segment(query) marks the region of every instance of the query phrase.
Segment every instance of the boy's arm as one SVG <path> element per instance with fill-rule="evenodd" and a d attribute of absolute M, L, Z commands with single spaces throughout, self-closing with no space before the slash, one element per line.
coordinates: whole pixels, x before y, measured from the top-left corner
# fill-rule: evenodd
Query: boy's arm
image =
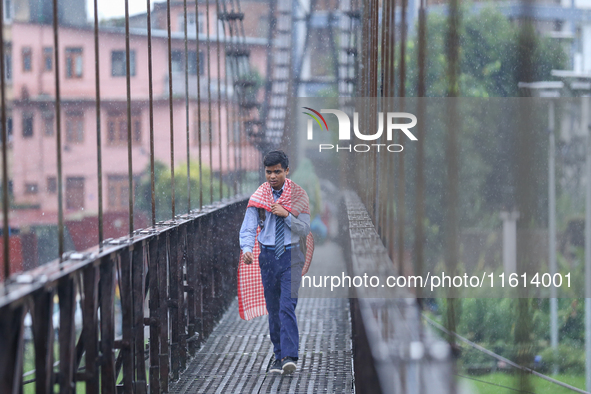
<path fill-rule="evenodd" d="M 245 253 L 253 251 L 254 245 L 258 223 L 258 219 L 257 210 L 255 207 L 249 207 L 246 211 L 245 215 L 240 231 L 240 246 L 241 250 Z"/>
<path fill-rule="evenodd" d="M 284 219 L 285 224 L 289 227 L 292 233 L 298 236 L 307 236 L 310 231 L 310 215 L 308 214 L 301 213 L 297 218 L 290 213 Z"/>

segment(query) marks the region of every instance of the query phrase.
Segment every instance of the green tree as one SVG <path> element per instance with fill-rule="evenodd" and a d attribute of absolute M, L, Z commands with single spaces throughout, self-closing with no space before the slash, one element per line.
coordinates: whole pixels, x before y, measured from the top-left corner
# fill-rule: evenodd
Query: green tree
<path fill-rule="evenodd" d="M 512 22 L 493 7 L 489 7 L 476 14 L 469 13 L 465 7 L 460 28 L 460 96 L 465 97 L 519 97 L 518 84 L 520 80 L 518 73 L 521 50 L 519 46 L 520 27 L 516 22 Z M 446 85 L 445 65 L 446 61 L 444 40 L 448 22 L 444 15 L 430 14 L 427 21 L 428 41 L 426 69 L 427 97 L 445 97 Z M 533 66 L 530 77 L 531 81 L 552 79 L 551 70 L 565 68 L 567 57 L 559 42 L 550 38 L 534 35 Z M 413 41 L 409 42 L 406 60 L 408 66 L 406 87 L 408 96 L 416 95 L 418 73 L 417 54 L 418 49 Z"/>
<path fill-rule="evenodd" d="M 157 160 L 154 167 L 155 183 L 156 221 L 171 219 L 172 210 L 171 175 L 170 166 Z M 175 184 L 175 214 L 186 214 L 188 210 L 187 163 L 182 163 L 174 168 Z M 146 212 L 150 217 L 151 213 L 151 180 L 149 164 L 144 170 L 140 178 L 137 189 L 136 209 Z M 204 205 L 212 203 L 209 190 L 213 190 L 213 202 L 218 201 L 220 196 L 220 183 L 218 177 L 212 177 L 211 171 L 207 166 L 202 166 L 202 179 L 203 201 Z M 191 209 L 199 208 L 200 199 L 199 184 L 199 164 L 195 161 L 190 161 L 190 187 Z M 222 184 L 224 197 L 229 195 L 229 188 L 226 184 Z M 209 189 L 211 180 L 214 188 Z"/>
<path fill-rule="evenodd" d="M 458 135 L 460 172 L 460 227 L 496 227 L 499 223 L 498 212 L 513 206 L 516 183 L 514 171 L 517 167 L 516 136 L 519 132 L 516 100 L 518 93 L 520 49 L 520 27 L 493 8 L 487 8 L 476 14 L 467 12 L 465 6 L 460 29 L 460 88 L 459 109 L 462 120 Z M 445 208 L 443 204 L 446 186 L 446 176 L 444 163 L 445 125 L 441 123 L 446 110 L 442 100 L 430 99 L 425 118 L 425 166 L 426 231 L 427 259 L 433 263 L 441 254 L 441 240 Z M 444 97 L 446 92 L 445 55 L 444 39 L 448 21 L 444 15 L 430 14 L 428 18 L 428 40 L 426 76 L 427 97 Z M 536 188 L 537 222 L 544 222 L 546 213 L 547 165 L 546 105 L 542 103 L 536 110 L 531 126 L 535 135 L 531 142 L 535 163 L 531 178 Z M 533 42 L 532 67 L 530 80 L 551 80 L 551 70 L 564 68 L 566 56 L 558 41 L 538 35 L 527 35 Z M 416 94 L 418 72 L 417 59 L 417 47 L 411 39 L 407 56 L 407 96 L 411 97 Z M 414 201 L 415 153 L 410 143 L 405 149 L 407 180 L 407 201 Z M 479 96 L 479 100 L 465 98 Z M 411 203 L 408 208 L 415 209 Z M 412 108 L 412 99 L 408 105 Z"/>
<path fill-rule="evenodd" d="M 468 4 L 464 9 L 460 29 L 460 60 L 459 91 L 461 97 L 478 97 L 482 100 L 460 99 L 461 128 L 458 132 L 460 172 L 460 227 L 498 227 L 498 212 L 502 209 L 511 209 L 515 204 L 517 186 L 529 185 L 531 194 L 532 227 L 545 222 L 547 187 L 547 106 L 531 103 L 532 113 L 527 122 L 518 123 L 520 106 L 513 97 L 521 96 L 517 83 L 552 79 L 551 69 L 564 69 L 567 57 L 559 42 L 539 35 L 531 26 L 511 21 L 490 6 L 477 14 L 468 12 Z M 458 324 L 457 331 L 493 349 L 499 345 L 499 352 L 525 365 L 530 363 L 548 333 L 548 312 L 532 299 L 523 298 L 512 300 L 495 300 L 467 299 L 461 301 L 462 319 Z M 438 125 L 446 106 L 431 105 L 428 112 L 425 138 L 426 212 L 428 221 L 426 251 L 432 263 L 441 257 L 441 229 L 445 230 L 443 196 L 447 185 L 444 162 L 445 125 Z M 445 38 L 447 19 L 444 15 L 430 14 L 428 19 L 426 77 L 427 97 L 445 97 L 447 88 Z M 406 89 L 407 96 L 416 95 L 418 72 L 417 47 L 410 42 L 406 62 L 408 66 Z M 527 146 L 532 160 L 527 180 L 516 178 L 523 152 L 518 150 L 518 136 L 528 135 Z M 576 314 L 561 329 L 561 333 L 578 330 Z M 529 382 L 525 378 L 518 383 L 522 390 L 528 390 Z M 411 202 L 414 189 L 411 185 L 408 189 Z M 416 160 L 409 154 L 409 165 Z"/>
<path fill-rule="evenodd" d="M 322 201 L 321 196 L 320 183 L 313 164 L 311 160 L 307 158 L 303 158 L 300 162 L 298 166 L 291 177 L 291 179 L 303 188 L 307 193 L 309 197 L 311 218 L 313 218 L 322 212 Z"/>

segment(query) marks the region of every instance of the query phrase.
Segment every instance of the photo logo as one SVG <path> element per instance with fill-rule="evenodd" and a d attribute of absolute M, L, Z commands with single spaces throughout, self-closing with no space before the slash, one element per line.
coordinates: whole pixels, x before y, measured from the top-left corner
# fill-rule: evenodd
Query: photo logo
<path fill-rule="evenodd" d="M 303 108 L 311 111 L 319 117 L 323 122 L 325 126 L 327 131 L 328 131 L 328 126 L 325 119 L 324 118 L 319 112 L 311 108 L 307 107 L 303 107 Z M 308 122 L 308 140 L 312 140 L 312 124 L 310 119 Z M 302 112 L 315 120 L 317 120 L 316 121 L 322 130 L 322 125 L 317 117 L 307 112 Z"/>
<path fill-rule="evenodd" d="M 378 130 L 373 134 L 364 134 L 359 129 L 359 114 L 354 111 L 353 122 L 353 132 L 356 138 L 363 141 L 375 141 L 382 137 L 385 128 L 387 141 L 392 141 L 394 133 L 394 131 L 401 131 L 412 141 L 417 141 L 416 136 L 409 130 L 418 124 L 416 116 L 410 113 L 400 112 L 396 112 L 378 113 Z M 351 124 L 349 116 L 343 111 L 332 109 L 320 109 L 320 112 L 309 107 L 302 107 L 312 112 L 302 112 L 312 118 L 307 121 L 307 140 L 313 140 L 313 130 L 314 124 L 313 119 L 318 124 L 321 131 L 325 128 L 328 132 L 328 125 L 322 114 L 332 114 L 336 116 L 338 121 L 338 133 L 340 141 L 351 141 Z M 359 144 L 344 146 L 329 144 L 319 144 L 319 151 L 336 149 L 337 152 L 343 150 L 351 152 L 368 152 L 373 148 L 380 152 L 380 148 L 385 147 L 388 152 L 402 152 L 403 146 L 399 144 Z M 409 120 L 411 122 L 399 123 L 400 118 Z"/>

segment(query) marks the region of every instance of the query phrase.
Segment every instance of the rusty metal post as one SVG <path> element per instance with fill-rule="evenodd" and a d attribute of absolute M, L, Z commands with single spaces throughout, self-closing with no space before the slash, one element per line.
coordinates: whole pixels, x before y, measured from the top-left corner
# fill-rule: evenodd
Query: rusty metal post
<path fill-rule="evenodd" d="M 205 335 L 204 330 L 204 325 L 203 321 L 204 319 L 203 308 L 204 310 L 203 302 L 204 298 L 203 295 L 204 291 L 203 286 L 203 275 L 202 270 L 203 264 L 204 248 L 202 244 L 199 248 L 195 244 L 195 261 L 196 265 L 195 270 L 195 276 L 194 281 L 196 302 L 195 321 L 195 329 L 199 335 L 197 339 L 196 345 L 201 344 Z M 203 218 L 200 218 L 197 223 L 196 232 L 196 238 L 201 239 L 204 231 L 204 227 L 202 224 Z"/>
<path fill-rule="evenodd" d="M 131 273 L 133 316 L 133 324 L 132 328 L 134 347 L 133 345 L 134 371 L 134 389 L 136 394 L 145 394 L 147 390 L 147 385 L 145 359 L 144 330 L 144 308 L 145 292 L 144 257 L 145 241 L 135 244 L 131 256 L 132 260 L 130 265 Z"/>
<path fill-rule="evenodd" d="M 100 290 L 100 330 L 101 336 L 100 347 L 103 360 L 101 367 L 101 385 L 102 393 L 114 393 L 116 389 L 116 379 L 114 349 L 114 331 L 115 323 L 114 314 L 115 292 L 115 265 L 112 257 L 106 257 L 102 259 L 100 266 L 100 280 L 99 284 Z"/>
<path fill-rule="evenodd" d="M 0 347 L 2 350 L 2 355 L 0 358 L 0 392 L 5 393 L 19 393 L 22 386 L 23 352 L 23 321 L 25 314 L 25 307 L 22 305 L 16 307 L 8 306 L 0 309 L 0 317 L 5 324 L 0 324 Z"/>
<path fill-rule="evenodd" d="M 35 390 L 36 394 L 46 394 L 53 393 L 53 382 L 54 377 L 53 373 L 54 335 L 52 313 L 53 315 L 53 300 L 54 292 L 50 290 L 49 291 L 41 290 L 33 297 L 33 309 L 31 314 L 33 325 L 33 339 L 35 351 Z"/>
<path fill-rule="evenodd" d="M 134 247 L 133 245 L 122 251 L 119 256 L 120 260 L 120 273 L 119 286 L 121 302 L 122 316 L 122 339 L 120 347 L 120 354 L 123 370 L 123 390 L 127 393 L 135 393 L 135 370 L 134 349 L 135 345 L 134 341 L 133 322 L 133 296 L 132 273 L 132 255 Z"/>
<path fill-rule="evenodd" d="M 83 316 L 83 339 L 85 351 L 85 370 L 86 394 L 99 394 L 99 366 L 98 359 L 99 355 L 98 338 L 98 318 L 97 314 L 99 300 L 98 299 L 98 266 L 90 265 L 84 269 L 83 274 L 84 301 L 82 310 Z"/>
<path fill-rule="evenodd" d="M 170 298 L 169 305 L 169 309 L 171 333 L 171 341 L 170 346 L 172 379 L 177 380 L 179 375 L 180 363 L 179 339 L 180 333 L 179 315 L 178 310 L 180 307 L 180 297 L 178 285 L 178 279 L 180 274 L 179 259 L 178 253 L 179 249 L 179 238 L 178 229 L 174 228 L 169 231 L 169 251 L 170 255 L 169 278 L 169 294 Z"/>
<path fill-rule="evenodd" d="M 537 153 L 531 141 L 539 140 L 535 127 L 530 127 L 534 117 L 534 107 L 532 101 L 528 99 L 520 99 L 518 103 L 518 110 L 517 129 L 514 133 L 516 150 L 514 177 L 515 181 L 515 198 L 519 215 L 517 222 L 517 273 L 533 277 L 535 263 L 532 256 L 534 245 L 532 233 L 536 226 L 536 189 L 539 182 L 536 176 L 535 168 L 539 165 L 536 161 Z M 537 42 L 536 33 L 531 16 L 533 1 L 529 0 L 521 0 L 520 5 L 527 16 L 520 21 L 520 29 L 517 36 L 518 58 L 517 73 L 518 81 L 531 82 L 534 74 Z M 527 364 L 533 357 L 533 342 L 531 337 L 533 314 L 532 301 L 530 297 L 528 287 L 519 287 L 517 305 L 515 312 L 515 323 L 514 336 L 516 356 L 516 362 L 521 365 Z M 524 371 L 520 371 L 517 377 L 519 390 L 523 392 L 533 391 L 533 383 L 529 374 Z M 589 326 L 586 322 L 586 370 L 591 372 L 589 355 L 591 351 L 588 332 Z M 590 298 L 585 299 L 586 320 L 589 320 Z M 591 387 L 591 376 L 586 373 L 587 387 L 588 391 Z M 587 104 L 582 115 L 584 119 L 589 108 Z M 585 131 L 588 132 L 588 126 L 584 125 Z M 582 98 L 584 104 L 588 98 Z M 590 297 L 588 292 L 584 297 Z"/>
<path fill-rule="evenodd" d="M 459 225 L 458 214 L 459 172 L 457 131 L 460 127 L 458 117 L 457 98 L 459 94 L 459 40 L 460 18 L 459 0 L 451 0 L 449 5 L 448 26 L 446 38 L 447 80 L 447 88 L 446 149 L 445 154 L 447 174 L 447 184 L 445 204 L 446 208 L 445 245 L 445 264 L 451 275 L 456 275 L 458 256 L 458 237 Z M 456 308 L 457 302 L 453 286 L 447 299 L 447 329 L 451 332 L 455 332 L 460 311 Z M 449 391 L 453 393 L 457 390 L 456 379 L 451 379 Z M 453 348 L 455 345 L 455 338 L 451 334 L 447 339 Z"/>
<path fill-rule="evenodd" d="M 187 331 L 188 353 L 191 357 L 195 355 L 197 348 L 196 344 L 199 336 L 197 325 L 197 318 L 196 314 L 198 301 L 196 292 L 197 288 L 198 261 L 196 257 L 197 253 L 197 245 L 198 223 L 193 221 L 187 230 L 187 256 L 186 265 L 187 287 L 187 320 L 188 318 Z"/>
<path fill-rule="evenodd" d="M 160 251 L 158 247 L 160 236 L 155 236 L 148 242 L 148 284 L 149 288 L 150 334 L 149 343 L 150 357 L 149 374 L 150 394 L 160 394 L 160 361 L 159 357 L 160 345 L 160 321 L 158 320 L 159 300 L 160 302 L 158 280 L 158 260 Z"/>
<path fill-rule="evenodd" d="M 164 392 L 168 392 L 169 375 L 170 367 L 170 350 L 168 345 L 169 335 L 168 304 L 168 285 L 167 287 L 169 252 L 168 244 L 169 242 L 169 234 L 168 232 L 159 237 L 158 244 L 158 261 L 157 266 L 158 270 L 159 304 L 159 308 L 157 317 L 160 328 L 160 351 L 159 355 L 160 375 L 160 389 Z"/>
<path fill-rule="evenodd" d="M 74 313 L 76 300 L 75 295 L 76 283 L 71 277 L 63 277 L 58 284 L 58 291 L 60 315 L 59 344 L 59 357 L 60 361 L 59 370 L 59 378 L 60 394 L 67 394 L 75 392 L 75 330 L 75 324 Z"/>
<path fill-rule="evenodd" d="M 179 227 L 179 236 L 180 250 L 181 252 L 178 257 L 179 265 L 179 269 L 177 279 L 177 284 L 179 296 L 178 306 L 179 332 L 179 355 L 180 371 L 185 370 L 187 363 L 187 320 L 185 312 L 187 308 L 186 298 L 185 294 L 187 290 L 185 283 L 185 273 L 187 269 L 188 250 L 187 237 L 187 226 L 186 224 Z"/>

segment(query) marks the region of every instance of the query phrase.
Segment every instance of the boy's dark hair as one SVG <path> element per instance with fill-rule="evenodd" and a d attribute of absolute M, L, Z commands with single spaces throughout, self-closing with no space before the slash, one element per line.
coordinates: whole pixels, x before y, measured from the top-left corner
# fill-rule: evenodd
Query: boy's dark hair
<path fill-rule="evenodd" d="M 279 150 L 275 150 L 268 153 L 264 156 L 263 163 L 265 167 L 269 167 L 274 166 L 281 163 L 281 166 L 284 170 L 288 168 L 289 162 L 287 155 L 283 151 Z"/>

